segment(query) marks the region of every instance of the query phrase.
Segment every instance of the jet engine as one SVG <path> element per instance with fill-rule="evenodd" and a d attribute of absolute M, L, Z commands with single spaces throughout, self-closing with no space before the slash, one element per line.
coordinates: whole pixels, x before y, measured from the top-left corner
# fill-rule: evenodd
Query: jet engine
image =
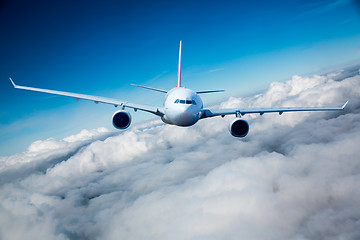
<path fill-rule="evenodd" d="M 247 121 L 240 118 L 235 118 L 229 125 L 229 130 L 231 134 L 235 137 L 245 137 L 248 133 L 249 129 L 249 125 Z"/>
<path fill-rule="evenodd" d="M 113 114 L 112 121 L 114 127 L 118 129 L 125 129 L 129 127 L 131 123 L 131 116 L 129 112 L 123 110 L 119 110 Z"/>

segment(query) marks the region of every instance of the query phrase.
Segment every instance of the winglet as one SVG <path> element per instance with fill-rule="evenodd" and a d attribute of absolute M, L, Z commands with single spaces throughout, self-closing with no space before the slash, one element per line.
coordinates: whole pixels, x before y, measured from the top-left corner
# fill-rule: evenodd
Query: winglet
<path fill-rule="evenodd" d="M 14 87 L 15 89 L 16 87 L 16 85 L 10 76 L 9 78 Z"/>
<path fill-rule="evenodd" d="M 179 54 L 178 70 L 177 79 L 177 83 L 176 87 L 181 87 L 181 49 L 182 41 L 180 41 Z"/>
<path fill-rule="evenodd" d="M 345 104 L 340 108 L 344 109 L 345 108 L 349 101 L 348 99 Z"/>

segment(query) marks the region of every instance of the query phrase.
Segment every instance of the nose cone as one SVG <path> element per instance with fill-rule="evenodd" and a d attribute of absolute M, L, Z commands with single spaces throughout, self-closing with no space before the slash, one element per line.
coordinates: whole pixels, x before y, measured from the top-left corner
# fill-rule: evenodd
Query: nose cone
<path fill-rule="evenodd" d="M 174 124 L 180 126 L 190 126 L 194 124 L 199 120 L 199 116 L 198 111 L 194 111 L 191 107 L 186 106 L 182 106 L 178 108 L 166 113 L 166 117 Z"/>
<path fill-rule="evenodd" d="M 198 119 L 195 115 L 195 114 L 190 111 L 186 111 L 182 113 L 178 116 L 178 121 L 177 125 L 182 126 L 190 126 L 194 124 L 198 121 Z"/>

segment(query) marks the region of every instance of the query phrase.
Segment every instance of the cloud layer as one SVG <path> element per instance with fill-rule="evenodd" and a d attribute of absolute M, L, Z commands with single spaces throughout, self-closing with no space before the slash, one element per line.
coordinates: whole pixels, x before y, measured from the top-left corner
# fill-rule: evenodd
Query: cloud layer
<path fill-rule="evenodd" d="M 350 99 L 347 109 L 340 112 L 267 114 L 262 116 L 245 115 L 250 124 L 250 133 L 245 139 L 236 139 L 229 134 L 227 127 L 233 117 L 206 119 L 189 128 L 182 128 L 162 124 L 158 121 L 131 128 L 125 132 L 115 133 L 102 128 L 90 131 L 85 130 L 77 135 L 60 140 L 50 139 L 33 143 L 26 152 L 0 158 L 0 239 L 22 239 L 26 238 L 47 239 L 294 239 L 360 239 L 360 147 L 360 76 L 354 73 L 354 68 L 319 76 L 305 77 L 296 76 L 285 82 L 273 82 L 264 93 L 246 98 L 229 98 L 221 107 L 322 106 L 339 106 Z"/>

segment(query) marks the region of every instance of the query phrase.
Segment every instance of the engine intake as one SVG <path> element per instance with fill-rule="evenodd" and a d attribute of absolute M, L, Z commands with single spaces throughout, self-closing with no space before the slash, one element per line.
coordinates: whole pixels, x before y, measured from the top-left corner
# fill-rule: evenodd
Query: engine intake
<path fill-rule="evenodd" d="M 249 125 L 247 121 L 240 118 L 235 118 L 229 125 L 229 130 L 231 134 L 235 137 L 244 137 L 248 134 L 249 130 Z"/>
<path fill-rule="evenodd" d="M 131 123 L 131 116 L 129 112 L 123 110 L 119 110 L 113 114 L 112 121 L 114 127 L 118 129 L 125 129 L 129 127 Z"/>

